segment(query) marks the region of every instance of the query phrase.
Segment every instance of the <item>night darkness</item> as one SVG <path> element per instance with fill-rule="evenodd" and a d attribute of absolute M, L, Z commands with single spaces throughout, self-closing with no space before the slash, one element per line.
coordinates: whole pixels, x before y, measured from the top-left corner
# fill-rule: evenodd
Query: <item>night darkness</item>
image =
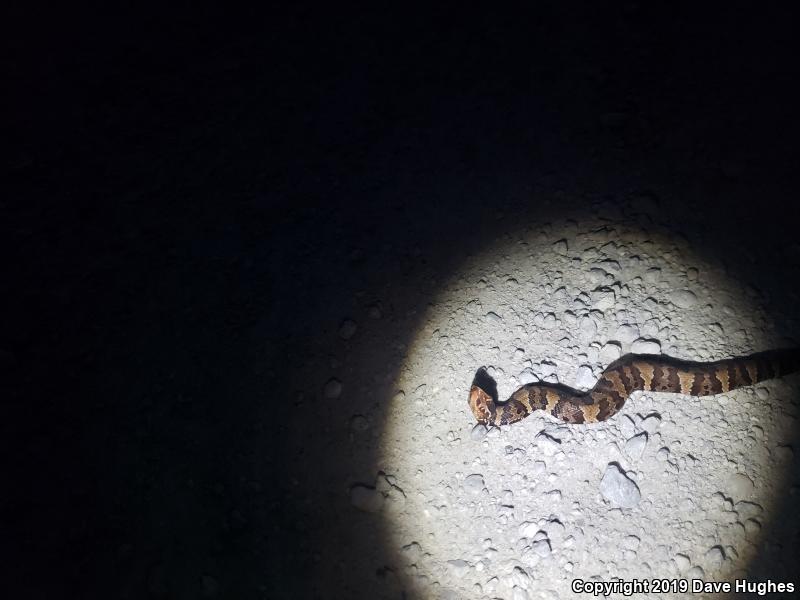
<path fill-rule="evenodd" d="M 471 260 L 503 265 L 503 252 L 492 249 L 524 228 L 575 220 L 579 241 L 584 218 L 636 221 L 670 235 L 747 286 L 742 292 L 777 320 L 776 338 L 800 342 L 800 220 L 797 216 L 797 21 L 792 13 L 723 4 L 700 14 L 694 3 L 534 3 L 524 12 L 475 12 L 460 5 L 414 10 L 292 8 L 219 14 L 187 4 L 168 13 L 15 14 L 5 46 L 2 220 L 7 283 L 0 356 L 4 377 L 3 460 L 4 586 L 8 598 L 416 598 L 505 597 L 504 589 L 461 592 L 456 580 L 415 577 L 398 542 L 384 513 L 354 508 L 352 485 L 373 485 L 395 436 L 387 425 L 399 378 L 413 371 L 415 342 L 447 281 Z M 800 538 L 795 502 L 800 476 L 797 454 L 773 488 L 780 498 L 761 524 L 763 535 L 756 560 L 735 563 L 758 580 L 790 581 Z M 420 444 L 426 444 L 424 423 L 447 409 L 453 430 L 466 431 L 461 451 L 468 461 L 481 451 L 470 448 L 467 390 L 477 367 L 468 358 L 436 395 L 418 407 Z M 782 415 L 792 423 L 800 411 L 796 384 Z M 531 569 L 530 599 L 551 587 Z M 412 482 L 398 481 L 410 506 L 421 498 Z M 568 451 L 584 455 L 577 440 Z"/>

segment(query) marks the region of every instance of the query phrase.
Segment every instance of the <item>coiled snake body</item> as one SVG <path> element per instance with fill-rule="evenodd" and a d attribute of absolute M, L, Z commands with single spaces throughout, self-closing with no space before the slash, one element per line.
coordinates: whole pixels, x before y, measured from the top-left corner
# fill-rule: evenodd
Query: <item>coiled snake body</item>
<path fill-rule="evenodd" d="M 768 351 L 745 357 L 727 359 L 709 363 L 689 362 L 658 355 L 626 355 L 606 368 L 593 388 L 585 393 L 559 384 L 535 383 L 522 386 L 504 402 L 498 402 L 476 380 L 470 390 L 469 405 L 477 421 L 487 425 L 505 425 L 519 421 L 537 410 L 541 410 L 565 422 L 578 424 L 606 421 L 620 410 L 631 393 L 637 390 L 676 393 L 697 396 L 714 395 L 791 373 L 800 370 L 800 349 Z"/>

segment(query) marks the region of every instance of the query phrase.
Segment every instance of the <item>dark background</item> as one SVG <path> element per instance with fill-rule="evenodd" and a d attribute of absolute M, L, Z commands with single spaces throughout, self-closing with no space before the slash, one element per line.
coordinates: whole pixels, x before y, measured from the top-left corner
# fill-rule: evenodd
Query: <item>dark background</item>
<path fill-rule="evenodd" d="M 6 19 L 2 196 L 6 290 L 0 357 L 4 378 L 4 489 L 1 500 L 8 596 L 33 598 L 360 597 L 398 567 L 374 539 L 326 539 L 326 522 L 361 518 L 326 506 L 326 496 L 312 494 L 314 479 L 337 471 L 339 456 L 320 441 L 338 436 L 317 385 L 301 382 L 325 357 L 341 319 L 382 299 L 385 318 L 413 329 L 414 315 L 435 293 L 429 278 L 452 272 L 460 258 L 524 221 L 547 220 L 599 197 L 622 206 L 643 194 L 657 202 L 653 219 L 723 259 L 785 310 L 798 302 L 797 187 L 797 22 L 793 14 L 759 5 L 676 3 L 538 3 L 524 12 L 475 12 L 461 4 L 413 9 L 274 8 L 223 13 L 188 4 L 161 10 L 17 10 Z M 387 375 L 399 366 L 400 357 L 387 350 L 369 358 Z M 354 566 L 330 583 L 318 575 L 333 563 Z M 759 574 L 779 577 L 762 563 Z"/>

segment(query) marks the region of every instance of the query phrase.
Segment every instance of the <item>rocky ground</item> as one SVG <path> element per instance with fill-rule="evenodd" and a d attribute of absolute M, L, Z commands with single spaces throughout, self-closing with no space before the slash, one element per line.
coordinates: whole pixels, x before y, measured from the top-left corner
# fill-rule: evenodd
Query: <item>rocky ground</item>
<path fill-rule="evenodd" d="M 529 15 L 469 14 L 463 8 L 398 15 L 375 8 L 352 15 L 299 8 L 222 16 L 192 8 L 178 14 L 48 14 L 9 36 L 8 132 L 2 173 L 10 301 L 0 355 L 9 380 L 2 436 L 8 485 L 2 499 L 6 538 L 14 544 L 4 583 L 28 598 L 569 598 L 572 579 L 692 578 L 790 581 L 798 552 L 797 375 L 706 399 L 636 393 L 614 419 L 594 426 L 564 426 L 538 414 L 506 429 L 476 428 L 465 401 L 474 374 L 485 365 L 503 398 L 524 381 L 556 381 L 586 390 L 610 361 L 627 352 L 658 352 L 679 358 L 710 360 L 799 343 L 796 123 L 793 22 L 786 15 L 734 10 L 704 15 L 677 7 L 560 7 L 543 4 Z"/>

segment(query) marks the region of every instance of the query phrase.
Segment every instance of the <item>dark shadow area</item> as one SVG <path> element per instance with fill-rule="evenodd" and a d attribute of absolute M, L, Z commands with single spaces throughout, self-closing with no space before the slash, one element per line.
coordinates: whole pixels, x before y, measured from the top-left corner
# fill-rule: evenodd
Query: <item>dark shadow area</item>
<path fill-rule="evenodd" d="M 476 373 L 473 379 L 472 385 L 480 388 L 488 394 L 494 402 L 499 401 L 496 381 L 488 373 L 484 367 L 481 367 Z"/>
<path fill-rule="evenodd" d="M 416 598 L 381 521 L 350 506 L 348 486 L 372 480 L 379 469 L 377 449 L 399 370 L 438 282 L 457 271 L 462 261 L 519 227 L 612 207 L 689 239 L 701 254 L 721 263 L 775 314 L 795 315 L 784 323 L 787 339 L 798 336 L 798 245 L 794 26 L 790 15 L 734 9 L 702 16 L 695 7 L 626 5 L 616 10 L 546 2 L 525 15 L 471 13 L 462 6 L 411 14 L 293 8 L 220 15 L 189 5 L 149 15 L 138 11 L 30 14 L 17 7 L 3 62 L 7 74 L 1 205 L 8 281 L 0 353 L 6 384 L 2 431 L 6 489 L 0 500 L 5 530 L 9 598 Z M 751 568 L 762 579 L 792 579 L 800 532 L 795 506 L 800 474 L 794 460 L 779 510 L 765 526 L 765 551 Z M 331 378 L 343 381 L 340 394 L 326 392 Z M 363 434 L 352 424 L 359 415 L 371 426 Z M 769 545 L 772 530 L 782 530 L 781 546 Z M 353 337 L 341 323 L 349 318 L 359 323 Z"/>

